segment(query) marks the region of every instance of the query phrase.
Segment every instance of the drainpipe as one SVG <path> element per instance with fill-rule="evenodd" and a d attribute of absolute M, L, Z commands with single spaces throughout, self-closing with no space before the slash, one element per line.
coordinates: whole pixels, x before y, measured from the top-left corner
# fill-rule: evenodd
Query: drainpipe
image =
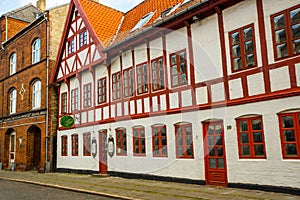
<path fill-rule="evenodd" d="M 48 160 L 48 145 L 49 137 L 48 133 L 49 119 L 49 94 L 48 96 L 49 88 L 49 21 L 46 15 L 46 13 L 44 13 L 44 18 L 46 21 L 46 150 L 45 148 L 46 152 L 45 158 L 46 160 L 46 167 L 45 172 L 49 172 L 50 168 Z"/>
<path fill-rule="evenodd" d="M 5 41 L 9 40 L 8 39 L 8 29 L 7 31 L 8 27 L 8 18 L 6 14 L 5 18 L 6 22 L 6 40 Z"/>

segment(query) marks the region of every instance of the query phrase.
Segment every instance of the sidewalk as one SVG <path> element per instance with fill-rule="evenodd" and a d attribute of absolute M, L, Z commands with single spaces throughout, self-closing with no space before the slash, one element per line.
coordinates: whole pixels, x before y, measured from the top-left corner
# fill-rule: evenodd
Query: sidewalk
<path fill-rule="evenodd" d="M 232 188 L 205 186 L 168 182 L 133 179 L 127 179 L 115 177 L 103 176 L 84 175 L 60 173 L 45 173 L 0 171 L 0 179 L 10 180 L 24 182 L 75 191 L 95 194 L 113 197 L 120 199 L 146 199 L 165 200 L 170 199 L 174 200 L 179 199 L 201 199 L 205 200 L 209 199 L 226 200 L 238 199 L 236 200 L 247 199 L 257 199 L 261 200 L 265 199 L 280 200 L 300 200 L 300 197 L 287 194 L 258 191 Z"/>

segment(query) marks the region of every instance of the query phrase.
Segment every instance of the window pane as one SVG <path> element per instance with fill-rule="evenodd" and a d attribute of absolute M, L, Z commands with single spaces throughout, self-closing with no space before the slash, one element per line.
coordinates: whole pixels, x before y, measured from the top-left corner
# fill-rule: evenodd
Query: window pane
<path fill-rule="evenodd" d="M 296 144 L 287 144 L 285 145 L 286 155 L 297 155 L 297 153 Z"/>
<path fill-rule="evenodd" d="M 167 148 L 165 146 L 162 150 L 162 155 L 167 155 Z"/>
<path fill-rule="evenodd" d="M 232 47 L 232 55 L 233 57 L 237 57 L 241 55 L 240 50 L 240 45 L 236 45 Z"/>
<path fill-rule="evenodd" d="M 185 62 L 185 52 L 181 52 L 180 55 L 180 60 L 181 64 L 183 62 Z"/>
<path fill-rule="evenodd" d="M 222 134 L 222 126 L 218 125 L 216 125 L 215 128 L 216 134 L 218 134 L 218 135 Z"/>
<path fill-rule="evenodd" d="M 222 137 L 221 136 L 217 136 L 216 140 L 217 139 L 216 145 L 217 144 L 218 145 L 222 145 L 223 144 L 222 141 Z"/>
<path fill-rule="evenodd" d="M 224 168 L 224 159 L 223 158 L 219 158 L 218 161 L 218 168 Z"/>
<path fill-rule="evenodd" d="M 209 159 L 209 164 L 210 168 L 216 168 L 216 159 L 212 158 Z"/>
<path fill-rule="evenodd" d="M 295 137 L 294 130 L 285 130 L 284 133 L 284 141 L 286 142 L 290 142 L 295 141 Z"/>
<path fill-rule="evenodd" d="M 172 78 L 173 84 L 174 86 L 178 85 L 178 77 L 177 76 L 173 76 Z"/>
<path fill-rule="evenodd" d="M 247 121 L 240 121 L 239 123 L 240 129 L 240 131 L 248 131 L 248 128 Z"/>
<path fill-rule="evenodd" d="M 242 65 L 241 60 L 240 58 L 236 58 L 233 60 L 234 70 L 238 70 L 242 69 Z"/>
<path fill-rule="evenodd" d="M 178 145 L 183 145 L 183 141 L 182 136 L 178 136 Z"/>
<path fill-rule="evenodd" d="M 275 38 L 276 44 L 278 44 L 286 41 L 286 33 L 285 29 L 282 29 L 275 32 Z"/>
<path fill-rule="evenodd" d="M 240 134 L 240 142 L 243 143 L 249 143 L 248 134 L 249 133 L 243 133 L 245 134 Z"/>
<path fill-rule="evenodd" d="M 223 156 L 224 155 L 223 148 L 217 148 L 217 155 L 219 156 Z"/>
<path fill-rule="evenodd" d="M 209 156 L 215 156 L 215 152 L 214 148 L 209 148 Z"/>
<path fill-rule="evenodd" d="M 242 155 L 245 156 L 249 156 L 250 154 L 250 150 L 249 146 L 243 146 L 241 147 L 242 153 Z"/>
<path fill-rule="evenodd" d="M 239 37 L 239 33 L 237 32 L 232 34 L 231 35 L 232 41 L 232 45 L 238 44 L 240 42 Z"/>
<path fill-rule="evenodd" d="M 177 65 L 173 65 L 172 68 L 172 75 L 176 75 L 178 73 L 177 70 Z"/>
<path fill-rule="evenodd" d="M 184 154 L 183 149 L 184 148 L 180 147 L 178 149 L 178 154 L 179 158 L 181 156 L 183 156 L 183 152 Z"/>
<path fill-rule="evenodd" d="M 245 42 L 245 52 L 246 54 L 254 52 L 253 51 L 253 44 L 252 40 Z"/>
<path fill-rule="evenodd" d="M 250 54 L 246 55 L 246 66 L 248 67 L 255 66 L 254 54 Z"/>
<path fill-rule="evenodd" d="M 297 25 L 292 26 L 292 38 L 296 38 L 300 37 L 300 24 L 295 24 Z"/>
<path fill-rule="evenodd" d="M 293 10 L 290 12 L 290 19 L 292 24 L 300 22 L 300 8 Z"/>
<path fill-rule="evenodd" d="M 167 145 L 167 141 L 166 138 L 162 138 L 162 145 Z"/>
<path fill-rule="evenodd" d="M 293 118 L 292 116 L 286 116 L 282 117 L 282 120 L 283 128 L 290 128 L 294 127 Z"/>
<path fill-rule="evenodd" d="M 214 126 L 209 126 L 208 129 L 208 134 L 214 134 Z"/>
<path fill-rule="evenodd" d="M 253 139 L 255 143 L 258 142 L 262 142 L 263 141 L 262 138 L 262 133 L 260 132 L 257 132 L 253 133 Z"/>
<path fill-rule="evenodd" d="M 262 129 L 261 124 L 261 120 L 259 119 L 254 119 L 256 120 L 252 120 L 252 130 L 261 130 Z"/>
<path fill-rule="evenodd" d="M 243 31 L 244 33 L 244 40 L 248 40 L 252 39 L 253 35 L 252 37 L 252 27 L 248 28 Z"/>
<path fill-rule="evenodd" d="M 300 39 L 296 40 L 294 40 L 293 43 L 294 54 L 296 54 L 300 53 Z"/>
<path fill-rule="evenodd" d="M 282 15 L 280 15 L 276 17 L 274 17 L 274 20 L 275 30 L 280 29 L 278 28 L 283 28 L 285 26 L 284 15 L 283 13 Z"/>
<path fill-rule="evenodd" d="M 188 145 L 192 144 L 192 137 L 186 137 L 186 145 Z"/>
<path fill-rule="evenodd" d="M 261 145 L 254 145 L 254 149 L 256 157 L 257 156 L 263 156 L 264 154 L 264 147 L 261 143 Z"/>
<path fill-rule="evenodd" d="M 216 137 L 212 136 L 208 136 L 208 145 L 210 146 L 214 146 L 215 145 L 214 138 Z"/>
<path fill-rule="evenodd" d="M 186 151 L 187 156 L 193 156 L 193 151 L 191 146 L 189 146 Z"/>
<path fill-rule="evenodd" d="M 176 55 L 173 55 L 171 58 L 171 65 L 173 65 L 177 64 L 176 59 Z"/>
<path fill-rule="evenodd" d="M 280 44 L 282 45 L 278 45 L 276 46 L 277 52 L 277 57 L 280 58 L 288 56 L 288 54 L 287 45 L 285 44 Z"/>

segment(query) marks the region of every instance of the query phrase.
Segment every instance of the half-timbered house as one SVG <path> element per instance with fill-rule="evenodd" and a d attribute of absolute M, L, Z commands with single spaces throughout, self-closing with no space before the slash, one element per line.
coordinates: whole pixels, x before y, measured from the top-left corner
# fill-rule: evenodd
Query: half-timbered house
<path fill-rule="evenodd" d="M 175 180 L 220 185 L 274 188 L 299 189 L 300 130 L 300 3 L 296 0 L 285 1 L 253 0 L 242 1 L 238 0 L 178 0 L 166 1 L 146 0 L 127 12 L 123 13 L 93 1 L 85 0 L 72 0 L 55 67 L 51 78 L 52 82 L 58 85 L 59 99 L 59 117 L 60 121 L 57 142 L 57 168 L 62 171 L 88 171 L 123 176 L 132 176 Z"/>

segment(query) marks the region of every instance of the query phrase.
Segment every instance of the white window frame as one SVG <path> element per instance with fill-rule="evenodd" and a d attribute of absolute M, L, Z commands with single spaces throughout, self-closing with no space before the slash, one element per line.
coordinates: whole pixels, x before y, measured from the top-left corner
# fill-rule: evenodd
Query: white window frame
<path fill-rule="evenodd" d="M 17 91 L 18 90 L 14 89 L 10 92 L 10 114 L 16 113 L 16 109 L 17 97 Z"/>
<path fill-rule="evenodd" d="M 39 81 L 35 81 L 32 86 L 32 107 L 33 109 L 38 108 L 40 108 L 41 104 L 41 81 L 37 80 Z"/>
<path fill-rule="evenodd" d="M 10 57 L 10 75 L 12 75 L 16 73 L 16 68 L 17 58 L 17 54 L 16 53 L 12 53 L 12 55 Z"/>
<path fill-rule="evenodd" d="M 38 38 L 33 42 L 32 47 L 32 64 L 34 64 L 40 61 L 41 52 L 40 51 L 41 47 L 41 43 L 40 38 Z"/>
<path fill-rule="evenodd" d="M 132 32 L 138 29 L 139 29 L 149 22 L 150 18 L 151 19 L 155 12 L 151 12 L 147 14 L 142 17 L 139 21 L 134 27 L 131 31 Z"/>

